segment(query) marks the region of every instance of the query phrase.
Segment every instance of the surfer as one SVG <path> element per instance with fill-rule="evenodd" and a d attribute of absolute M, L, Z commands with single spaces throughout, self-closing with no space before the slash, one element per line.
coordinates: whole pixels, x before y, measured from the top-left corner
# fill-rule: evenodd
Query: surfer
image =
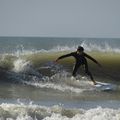
<path fill-rule="evenodd" d="M 99 66 L 101 66 L 96 60 L 84 52 L 84 48 L 82 46 L 78 46 L 77 51 L 64 55 L 61 56 L 57 58 L 55 62 L 57 62 L 61 59 L 72 56 L 75 58 L 76 62 L 73 70 L 72 75 L 74 78 L 76 75 L 76 73 L 78 69 L 81 65 L 84 65 L 85 71 L 85 72 L 89 77 L 90 75 L 90 78 L 93 82 L 95 86 L 96 84 L 96 83 L 91 72 L 90 72 L 88 68 L 88 64 L 86 58 L 90 59 L 91 60 Z"/>

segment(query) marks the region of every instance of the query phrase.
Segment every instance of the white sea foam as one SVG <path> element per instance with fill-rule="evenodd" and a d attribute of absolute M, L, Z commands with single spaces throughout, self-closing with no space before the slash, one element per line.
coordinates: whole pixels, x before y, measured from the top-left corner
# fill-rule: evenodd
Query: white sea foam
<path fill-rule="evenodd" d="M 120 120 L 120 109 L 104 108 L 100 107 L 92 108 L 87 110 L 83 109 L 71 108 L 64 108 L 64 106 L 55 105 L 51 107 L 37 105 L 31 104 L 16 104 L 2 103 L 0 106 L 0 119 L 2 120 L 6 119 L 7 120 Z"/>
<path fill-rule="evenodd" d="M 74 116 L 71 118 L 65 117 L 67 116 L 62 116 L 61 114 L 57 114 L 53 113 L 52 116 L 44 118 L 43 120 L 120 120 L 120 110 L 115 110 L 107 108 L 103 108 L 100 107 L 96 108 L 85 111 L 81 114 L 79 114 L 79 113 Z"/>
<path fill-rule="evenodd" d="M 16 72 L 27 71 L 29 68 L 30 70 L 30 62 L 22 59 L 18 59 L 16 60 L 15 60 L 13 64 L 14 66 L 13 70 Z"/>
<path fill-rule="evenodd" d="M 79 94 L 80 93 L 87 91 L 94 91 L 96 89 L 94 85 L 93 85 L 91 81 L 90 81 L 85 77 L 86 78 L 82 78 L 78 80 L 74 79 L 76 80 L 71 79 L 71 77 L 66 77 L 64 76 L 65 72 L 62 77 L 59 72 L 56 77 L 55 75 L 54 79 L 53 76 L 50 78 L 46 78 L 44 79 L 48 81 L 41 82 L 43 81 L 36 81 L 38 82 L 34 81 L 35 82 L 29 81 L 23 81 L 25 84 L 33 86 L 40 88 L 46 88 L 44 89 L 48 88 L 46 89 L 57 90 L 63 92 L 70 92 Z"/>
<path fill-rule="evenodd" d="M 49 83 L 44 83 L 40 82 L 42 83 L 38 83 L 32 82 L 24 81 L 25 84 L 33 86 L 40 88 L 46 88 L 56 90 L 58 90 L 62 92 L 70 92 L 77 93 L 81 93 L 87 89 L 83 89 L 77 88 L 63 84 Z"/>

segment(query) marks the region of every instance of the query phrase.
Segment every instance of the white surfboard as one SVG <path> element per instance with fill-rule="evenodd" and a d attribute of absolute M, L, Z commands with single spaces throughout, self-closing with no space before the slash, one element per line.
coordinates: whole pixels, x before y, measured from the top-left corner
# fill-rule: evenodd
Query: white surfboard
<path fill-rule="evenodd" d="M 97 82 L 98 83 L 94 86 L 99 90 L 104 91 L 110 91 L 114 90 L 115 86 L 114 85 L 109 83 Z"/>
<path fill-rule="evenodd" d="M 115 84 L 102 82 L 95 81 L 98 83 L 95 85 L 92 84 L 94 83 L 90 81 L 82 80 L 80 78 L 80 80 L 73 77 L 71 77 L 72 83 L 72 85 L 82 88 L 89 89 L 94 88 L 94 90 L 101 91 L 112 91 L 117 89 L 117 87 Z"/>

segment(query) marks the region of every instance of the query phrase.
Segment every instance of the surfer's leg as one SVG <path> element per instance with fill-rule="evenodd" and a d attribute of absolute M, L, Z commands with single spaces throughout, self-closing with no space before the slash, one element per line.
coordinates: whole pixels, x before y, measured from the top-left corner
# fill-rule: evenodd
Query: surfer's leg
<path fill-rule="evenodd" d="M 90 75 L 90 78 L 93 82 L 95 85 L 96 83 L 92 75 L 92 73 L 88 70 L 88 66 L 89 65 L 85 64 L 85 72 L 89 77 Z"/>
<path fill-rule="evenodd" d="M 77 71 L 80 66 L 80 64 L 76 63 L 73 69 L 72 76 L 74 76 L 75 78 L 76 74 Z"/>

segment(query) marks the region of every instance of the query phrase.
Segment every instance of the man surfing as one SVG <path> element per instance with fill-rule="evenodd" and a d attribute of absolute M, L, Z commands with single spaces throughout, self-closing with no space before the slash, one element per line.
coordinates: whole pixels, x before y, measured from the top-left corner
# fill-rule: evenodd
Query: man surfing
<path fill-rule="evenodd" d="M 87 58 L 91 60 L 99 66 L 101 66 L 96 60 L 84 52 L 84 48 L 82 46 L 78 46 L 77 51 L 64 55 L 63 55 L 56 59 L 56 63 L 57 62 L 61 59 L 72 56 L 74 57 L 76 61 L 75 64 L 72 74 L 73 77 L 77 76 L 76 75 L 76 73 L 78 69 L 81 65 L 84 65 L 85 69 L 85 73 L 89 76 L 90 76 L 90 78 L 94 84 L 95 86 L 96 84 L 96 83 L 91 73 L 88 68 L 88 65 L 86 57 Z"/>

